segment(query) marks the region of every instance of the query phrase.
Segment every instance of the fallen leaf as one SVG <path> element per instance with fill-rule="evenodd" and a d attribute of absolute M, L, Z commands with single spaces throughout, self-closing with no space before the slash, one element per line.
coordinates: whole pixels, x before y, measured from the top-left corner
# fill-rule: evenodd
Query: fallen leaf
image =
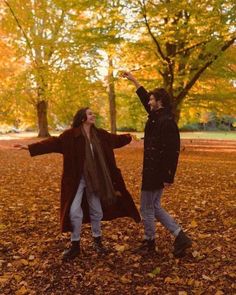
<path fill-rule="evenodd" d="M 202 278 L 206 280 L 212 281 L 212 280 L 209 276 L 203 275 L 202 274 Z"/>
<path fill-rule="evenodd" d="M 191 229 L 192 228 L 196 228 L 198 225 L 196 221 L 194 220 L 192 220 L 190 224 Z"/>
<path fill-rule="evenodd" d="M 28 293 L 28 291 L 26 287 L 24 286 L 23 286 L 18 290 L 16 291 L 15 295 L 23 295 Z"/>
<path fill-rule="evenodd" d="M 123 275 L 120 279 L 120 281 L 124 284 L 128 284 L 132 282 L 132 280 L 128 277 L 125 275 Z"/>

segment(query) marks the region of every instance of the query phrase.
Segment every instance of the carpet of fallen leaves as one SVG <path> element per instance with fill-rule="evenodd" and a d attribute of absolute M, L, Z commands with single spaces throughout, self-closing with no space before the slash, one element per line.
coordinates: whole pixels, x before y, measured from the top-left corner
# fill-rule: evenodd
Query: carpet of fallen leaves
<path fill-rule="evenodd" d="M 207 294 L 221 295 L 236 294 L 236 248 L 235 191 L 236 154 L 232 147 L 229 151 L 221 149 L 195 149 L 187 146 L 182 149 L 175 185 L 164 193 L 163 205 L 176 219 L 193 239 L 193 246 L 184 258 L 175 259 L 172 254 L 173 237 L 159 224 L 157 224 L 157 239 L 158 251 L 157 255 L 145 256 L 133 252 L 142 239 L 143 233 L 142 224 L 135 224 L 131 219 L 125 218 L 103 223 L 104 242 L 111 252 L 105 257 L 98 256 L 93 250 L 89 224 L 82 227 L 82 241 L 83 254 L 72 262 L 62 262 L 61 255 L 64 249 L 69 246 L 69 234 L 61 234 L 59 224 L 59 199 L 62 159 L 60 155 L 52 154 L 31 158 L 27 151 L 18 151 L 10 147 L 15 143 L 36 141 L 35 139 L 20 140 L 0 141 L 0 286 L 0 294 L 14 294 L 18 295 L 31 294 L 79 294 L 83 295 L 102 294 L 146 294 L 168 295 Z M 117 162 L 122 171 L 126 184 L 139 208 L 139 202 L 143 144 L 135 143 L 116 151 Z"/>

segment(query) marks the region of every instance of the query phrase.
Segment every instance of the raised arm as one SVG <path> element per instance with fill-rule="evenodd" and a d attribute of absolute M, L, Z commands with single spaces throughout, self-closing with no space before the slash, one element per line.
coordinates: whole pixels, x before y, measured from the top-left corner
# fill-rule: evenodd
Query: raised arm
<path fill-rule="evenodd" d="M 129 72 L 126 72 L 126 71 L 122 73 L 122 77 L 124 78 L 128 78 L 126 79 L 130 80 L 135 86 L 137 90 L 140 86 L 141 88 L 141 85 L 135 77 Z"/>
<path fill-rule="evenodd" d="M 136 92 L 139 97 L 141 102 L 148 113 L 150 113 L 150 106 L 148 105 L 149 99 L 149 95 L 145 88 L 141 85 L 135 77 L 129 72 L 123 72 L 122 76 L 123 78 L 127 78 L 129 80 L 134 84 L 136 88 Z"/>

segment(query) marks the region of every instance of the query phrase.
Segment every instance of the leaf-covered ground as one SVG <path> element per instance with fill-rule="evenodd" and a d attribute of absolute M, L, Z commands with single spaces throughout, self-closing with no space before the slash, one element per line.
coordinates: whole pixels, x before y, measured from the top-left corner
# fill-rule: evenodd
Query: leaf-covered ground
<path fill-rule="evenodd" d="M 142 239 L 143 232 L 141 224 L 135 224 L 131 219 L 125 218 L 103 223 L 104 244 L 110 249 L 110 254 L 105 257 L 100 257 L 93 251 L 89 225 L 84 225 L 82 231 L 82 244 L 83 252 L 80 258 L 68 263 L 62 262 L 61 255 L 65 247 L 69 246 L 69 234 L 60 234 L 59 219 L 59 196 L 62 159 L 60 155 L 53 154 L 30 158 L 27 151 L 18 151 L 11 148 L 13 142 L 25 142 L 22 140 L 0 141 L 0 286 L 0 294 L 14 294 L 18 295 L 29 294 L 79 294 L 83 295 L 100 294 L 157 294 L 161 295 L 174 294 L 182 295 L 191 294 L 202 294 L 227 295 L 236 293 L 236 245 L 235 241 L 236 233 L 235 187 L 236 155 L 234 150 L 184 148 L 181 154 L 175 185 L 164 194 L 163 205 L 178 221 L 193 239 L 193 247 L 183 259 L 175 259 L 172 254 L 173 237 L 159 224 L 157 224 L 157 239 L 158 251 L 157 255 L 145 256 L 133 252 Z M 127 186 L 133 196 L 138 207 L 139 203 L 142 157 L 142 146 L 138 143 L 116 151 L 117 162 L 122 171 Z"/>

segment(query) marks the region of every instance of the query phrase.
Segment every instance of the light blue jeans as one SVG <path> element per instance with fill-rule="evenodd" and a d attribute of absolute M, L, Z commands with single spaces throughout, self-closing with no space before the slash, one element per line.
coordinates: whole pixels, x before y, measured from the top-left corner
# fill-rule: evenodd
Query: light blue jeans
<path fill-rule="evenodd" d="M 175 236 L 177 236 L 181 230 L 180 226 L 176 223 L 174 219 L 161 207 L 161 198 L 163 193 L 163 189 L 158 189 L 160 190 L 150 191 L 142 191 L 141 194 L 141 213 L 143 221 L 144 227 L 144 238 L 149 240 L 151 239 L 155 239 L 156 228 L 155 221 L 157 220 L 158 221 L 168 230 Z"/>
<path fill-rule="evenodd" d="M 85 179 L 82 177 L 75 196 L 70 209 L 70 218 L 73 229 L 72 233 L 71 234 L 71 241 L 78 241 L 80 240 L 80 236 L 82 224 L 83 216 L 83 211 L 81 205 L 82 201 L 83 193 L 86 188 L 86 186 Z M 89 210 L 90 218 L 91 222 L 92 236 L 95 237 L 101 236 L 101 221 L 103 217 L 103 213 L 99 197 L 94 194 L 88 195 L 87 193 L 87 201 L 89 206 Z"/>

